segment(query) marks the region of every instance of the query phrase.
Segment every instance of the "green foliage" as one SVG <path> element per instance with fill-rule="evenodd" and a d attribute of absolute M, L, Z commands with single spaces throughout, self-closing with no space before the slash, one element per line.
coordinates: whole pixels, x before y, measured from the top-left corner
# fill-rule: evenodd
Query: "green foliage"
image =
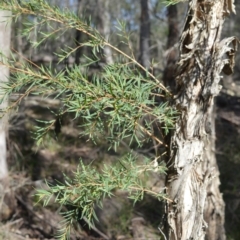
<path fill-rule="evenodd" d="M 163 90 L 167 91 L 157 79 L 137 62 L 133 57 L 128 56 L 104 40 L 95 29 L 92 29 L 89 23 L 83 20 L 79 20 L 77 16 L 71 13 L 52 7 L 43 1 L 21 2 L 21 6 L 17 1 L 12 0 L 9 4 L 3 5 L 6 9 L 12 9 L 14 16 L 18 17 L 20 13 L 35 15 L 39 17 L 37 22 L 33 21 L 28 23 L 23 34 L 28 34 L 38 25 L 51 25 L 51 21 L 62 22 L 62 30 L 72 28 L 82 31 L 91 37 L 84 45 L 91 46 L 95 56 L 104 45 L 110 46 L 120 54 L 123 58 L 120 62 L 103 68 L 100 75 L 94 75 L 90 80 L 87 67 L 99 59 L 89 59 L 85 66 L 66 69 L 62 71 L 52 70 L 52 67 L 37 66 L 30 62 L 24 63 L 19 67 L 15 67 L 15 59 L 9 61 L 8 66 L 12 72 L 12 81 L 3 87 L 6 96 L 21 91 L 25 91 L 19 100 L 7 109 L 14 107 L 26 96 L 30 94 L 42 95 L 44 97 L 58 91 L 57 97 L 62 97 L 64 107 L 56 114 L 60 115 L 66 112 L 74 112 L 76 117 L 84 118 L 85 134 L 93 138 L 101 133 L 105 136 L 106 128 L 110 133 L 108 137 L 112 145 L 116 147 L 123 138 L 130 137 L 141 145 L 141 141 L 139 137 L 144 134 L 151 137 L 155 134 L 152 131 L 151 125 L 155 122 L 161 123 L 166 132 L 173 127 L 174 120 L 176 116 L 176 112 L 165 103 L 155 106 L 155 98 L 163 95 Z M 45 128 L 38 129 L 36 136 L 36 140 L 41 143 L 44 135 L 49 131 L 54 124 L 54 121 L 47 123 Z M 77 50 L 67 46 L 61 54 L 57 54 L 61 62 Z M 51 33 L 45 34 L 40 42 L 32 44 L 36 47 L 59 30 L 56 30 Z M 151 122 L 145 121 L 145 126 L 139 125 L 140 119 L 146 119 L 145 116 L 150 116 Z M 122 39 L 127 39 L 125 32 Z M 125 27 L 121 23 L 121 28 Z M 161 143 L 159 139 L 156 140 Z M 142 72 L 143 68 L 145 73 Z"/>
<path fill-rule="evenodd" d="M 0 3 L 1 9 L 10 10 L 13 14 L 13 18 L 18 18 L 22 13 L 30 17 L 25 25 L 23 35 L 27 36 L 39 26 L 41 37 L 37 42 L 32 43 L 33 47 L 37 48 L 44 42 L 57 34 L 62 34 L 67 30 L 72 29 L 80 31 L 88 36 L 87 41 L 80 45 L 92 47 L 93 58 L 86 57 L 86 64 L 60 70 L 51 66 L 38 66 L 29 60 L 18 62 L 13 56 L 4 63 L 11 71 L 11 78 L 9 83 L 1 84 L 1 90 L 4 94 L 2 100 L 14 94 L 19 94 L 19 99 L 7 108 L 6 112 L 16 107 L 23 98 L 31 94 L 47 97 L 53 94 L 62 101 L 62 107 L 54 114 L 60 116 L 66 113 L 71 113 L 75 115 L 75 119 L 81 118 L 82 122 L 83 134 L 94 140 L 100 136 L 106 138 L 109 142 L 109 147 L 117 148 L 121 141 L 127 138 L 141 146 L 146 140 L 151 138 L 158 144 L 163 144 L 161 139 L 154 135 L 154 126 L 160 126 L 163 131 L 162 136 L 172 128 L 178 113 L 166 102 L 159 103 L 159 98 L 166 99 L 171 95 L 168 91 L 154 75 L 137 62 L 132 52 L 128 55 L 117 48 L 103 38 L 96 29 L 91 26 L 91 22 L 85 19 L 81 19 L 71 12 L 51 6 L 45 1 L 34 0 L 28 1 L 9 0 Z M 164 199 L 163 195 L 146 189 L 140 179 L 140 175 L 152 171 L 164 172 L 165 167 L 158 164 L 156 160 L 144 166 L 137 166 L 133 157 L 129 154 L 115 166 L 105 166 L 100 173 L 92 166 L 85 166 L 81 163 L 72 180 L 65 175 L 65 184 L 49 185 L 49 190 L 38 190 L 39 200 L 44 200 L 45 207 L 54 195 L 55 201 L 62 206 L 67 206 L 70 210 L 64 212 L 65 220 L 64 227 L 59 235 L 59 239 L 66 239 L 69 235 L 74 219 L 85 218 L 91 221 L 95 218 L 94 205 L 100 205 L 103 197 L 111 197 L 115 189 L 122 189 L 128 191 L 130 196 L 135 202 L 142 199 L 145 193 L 156 196 L 159 200 Z M 91 65 L 98 61 L 98 57 L 104 45 L 110 47 L 116 54 L 116 60 L 115 64 L 103 66 L 97 73 L 91 73 Z M 38 144 L 44 143 L 44 137 L 52 130 L 56 120 L 41 122 L 41 126 L 36 129 L 35 137 Z M 74 48 L 67 45 L 56 54 L 60 63 L 73 54 L 81 46 Z M 122 40 L 132 50 L 124 24 L 119 22 Z M 41 28 L 45 25 L 53 31 L 49 33 L 42 32 Z M 54 23 L 60 23 L 59 29 L 54 29 Z M 30 21 L 33 15 L 38 21 Z"/>
<path fill-rule="evenodd" d="M 153 163 L 144 165 L 136 165 L 136 159 L 130 154 L 119 160 L 114 166 L 104 165 L 100 172 L 91 165 L 85 166 L 81 161 L 77 170 L 74 174 L 74 179 L 71 179 L 65 175 L 65 180 L 64 184 L 60 183 L 52 185 L 53 184 L 48 183 L 49 190 L 38 190 L 36 195 L 38 196 L 39 201 L 44 200 L 44 206 L 47 206 L 50 200 L 53 196 L 56 202 L 60 204 L 62 208 L 64 206 L 71 210 L 63 212 L 65 219 L 63 226 L 59 234 L 59 239 L 67 239 L 69 235 L 71 226 L 74 220 L 82 219 L 86 218 L 93 225 L 92 219 L 97 219 L 94 209 L 95 205 L 101 206 L 102 199 L 106 197 L 111 197 L 114 193 L 114 189 L 120 189 L 128 191 L 129 195 L 129 198 L 134 200 L 134 202 L 142 200 L 145 193 L 152 195 L 160 200 L 164 199 L 164 195 L 161 193 L 157 193 L 145 188 L 140 177 L 150 171 L 156 171 L 162 174 L 165 170 L 164 165 L 155 166 Z"/>
<path fill-rule="evenodd" d="M 174 5 L 180 3 L 181 2 L 185 2 L 188 0 L 164 0 L 163 3 L 167 5 L 166 6 Z"/>

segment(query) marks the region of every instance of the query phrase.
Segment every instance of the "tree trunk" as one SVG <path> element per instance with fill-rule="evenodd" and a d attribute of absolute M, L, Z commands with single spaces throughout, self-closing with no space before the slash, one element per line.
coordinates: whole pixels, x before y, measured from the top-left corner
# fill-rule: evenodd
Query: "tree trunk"
<path fill-rule="evenodd" d="M 1 114 L 0 121 L 0 180 L 4 179 L 8 177 L 7 162 L 6 140 L 6 132 L 7 128 L 6 127 L 7 121 L 6 117 Z M 9 24 L 7 25 L 6 21 L 9 20 L 10 13 L 6 11 L 0 11 L 0 49 L 1 53 L 5 56 L 8 56 L 10 47 L 10 30 L 11 25 Z M 9 73 L 9 69 L 2 64 L 0 66 L 0 76 L 1 82 L 7 82 L 8 80 Z M 0 111 L 6 109 L 7 105 L 7 100 L 0 105 Z M 0 60 L 0 62 L 4 62 L 4 59 L 1 55 Z"/>
<path fill-rule="evenodd" d="M 141 0 L 141 9 L 140 28 L 140 54 L 139 61 L 141 65 L 148 69 L 150 66 L 150 20 L 149 13 L 148 0 Z"/>
<path fill-rule="evenodd" d="M 175 79 L 175 77 L 173 73 L 176 71 L 176 62 L 178 58 L 178 51 L 176 46 L 175 45 L 179 40 L 179 31 L 178 16 L 177 5 L 170 5 L 167 10 L 168 12 L 168 30 L 167 51 L 166 58 L 167 56 L 167 62 L 163 75 L 163 79 L 165 86 L 170 88 L 171 91 L 174 92 L 176 84 Z"/>
<path fill-rule="evenodd" d="M 1 199 L 0 220 L 5 220 L 10 217 L 13 210 L 13 199 L 12 195 L 9 191 L 8 177 L 7 158 L 6 136 L 7 130 L 7 116 L 3 115 L 3 111 L 8 105 L 7 99 L 0 104 L 0 195 Z M 1 9 L 0 14 L 0 52 L 5 56 L 9 56 L 10 44 L 10 40 L 11 24 L 5 21 L 9 21 L 11 13 L 7 11 L 2 11 Z M 0 75 L 1 83 L 8 81 L 9 69 L 2 64 L 0 64 Z M 0 56 L 0 63 L 5 62 L 4 57 Z"/>
<path fill-rule="evenodd" d="M 75 38 L 76 44 L 78 48 L 76 51 L 75 58 L 75 64 L 78 65 L 80 64 L 80 58 L 82 57 L 83 53 L 83 47 L 80 46 L 82 38 L 83 33 L 81 31 L 77 30 L 76 31 L 76 40 Z M 82 11 L 82 0 L 78 0 L 77 10 L 77 14 L 80 18 L 81 17 Z"/>
<path fill-rule="evenodd" d="M 213 179 L 208 183 L 206 191 L 207 191 L 205 204 L 204 209 L 204 219 L 206 222 L 208 227 L 206 230 L 206 235 L 205 240 L 226 240 L 224 224 L 225 216 L 225 205 L 221 194 L 219 188 L 220 182 L 219 175 L 219 171 L 216 159 L 215 152 L 215 113 L 213 103 L 209 111 L 210 115 L 209 118 L 209 122 L 211 131 L 209 131 L 209 137 L 205 139 L 205 144 L 204 142 L 205 147 L 203 167 L 203 172 L 207 172 L 209 169 L 213 171 Z"/>
<path fill-rule="evenodd" d="M 97 0 L 98 6 L 98 11 L 99 25 L 98 27 L 99 31 L 104 38 L 108 41 L 109 40 L 110 32 L 110 21 L 109 4 L 109 0 Z M 103 51 L 104 51 L 105 60 L 107 64 L 113 64 L 114 62 L 113 60 L 111 48 L 107 46 L 105 46 Z"/>
<path fill-rule="evenodd" d="M 220 41 L 220 37 L 224 18 L 231 12 L 235 11 L 232 1 L 222 0 L 209 1 L 205 0 L 191 0 L 189 3 L 189 10 L 180 42 L 180 59 L 178 63 L 177 79 L 177 93 L 174 97 L 174 103 L 180 115 L 175 125 L 175 130 L 171 136 L 170 148 L 169 152 L 168 171 L 166 183 L 166 193 L 171 200 L 166 205 L 168 226 L 167 233 L 168 240 L 186 240 L 188 239 L 201 240 L 205 239 L 206 232 L 211 233 L 212 223 L 218 221 L 221 228 L 219 234 L 223 235 L 219 238 L 215 235 L 211 240 L 217 239 L 225 239 L 222 211 L 224 207 L 220 193 L 215 191 L 219 184 L 218 173 L 215 159 L 212 155 L 214 150 L 208 148 L 215 134 L 212 131 L 212 120 L 213 99 L 219 92 L 221 88 L 219 84 L 221 77 L 220 75 L 222 71 L 227 74 L 231 74 L 234 63 L 234 56 L 237 46 L 237 40 L 233 37 Z M 203 218 L 209 215 L 209 208 L 214 212 L 212 218 L 213 222 Z M 209 198 L 212 198 L 212 204 L 209 204 Z M 209 230 L 206 222 L 207 220 L 209 223 Z M 215 234 L 217 229 L 214 229 Z"/>

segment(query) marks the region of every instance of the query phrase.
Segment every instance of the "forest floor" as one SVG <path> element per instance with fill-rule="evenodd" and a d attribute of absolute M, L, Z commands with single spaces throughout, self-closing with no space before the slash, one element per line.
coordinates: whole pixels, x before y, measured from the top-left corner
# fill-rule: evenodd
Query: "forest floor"
<path fill-rule="evenodd" d="M 54 239 L 63 219 L 59 212 L 59 206 L 55 204 L 54 200 L 50 201 L 49 206 L 45 208 L 39 203 L 36 195 L 36 189 L 46 188 L 45 179 L 50 182 L 63 181 L 63 173 L 71 176 L 76 169 L 80 159 L 86 164 L 92 163 L 98 167 L 103 163 L 110 164 L 129 151 L 129 147 L 123 143 L 117 153 L 112 150 L 108 151 L 108 144 L 103 141 L 96 145 L 90 141 L 86 142 L 87 138 L 79 138 L 79 129 L 76 123 L 71 122 L 71 116 L 65 116 L 61 121 L 61 128 L 57 137 L 53 128 L 43 146 L 37 147 L 32 134 L 37 123 L 35 119 L 51 120 L 57 117 L 52 113 L 60 107 L 60 101 L 52 99 L 45 100 L 37 97 L 29 97 L 20 105 L 18 113 L 12 114 L 9 129 L 9 153 L 10 185 L 15 201 L 15 209 L 6 209 L 4 222 L 0 224 L 0 240 L 43 239 Z M 135 240 L 144 239 L 156 240 L 162 238 L 158 228 L 164 211 L 163 204 L 152 197 L 146 195 L 143 201 L 135 204 L 128 199 L 126 193 L 122 191 L 116 191 L 113 198 L 104 200 L 103 209 L 96 208 L 97 215 L 99 220 L 93 229 L 88 228 L 86 219 L 79 221 L 71 235 L 72 240 L 82 239 L 86 240 L 101 239 Z M 217 99 L 216 136 L 216 153 L 221 175 L 221 187 L 226 205 L 226 229 L 229 239 L 240 239 L 239 225 L 240 221 L 240 134 L 240 96 L 236 96 L 240 93 L 240 87 L 229 82 L 228 91 L 224 91 Z M 153 172 L 146 181 L 150 188 L 162 189 L 164 185 L 164 177 Z M 138 152 L 139 162 L 144 158 L 144 154 Z M 147 147 L 142 152 L 154 155 Z"/>

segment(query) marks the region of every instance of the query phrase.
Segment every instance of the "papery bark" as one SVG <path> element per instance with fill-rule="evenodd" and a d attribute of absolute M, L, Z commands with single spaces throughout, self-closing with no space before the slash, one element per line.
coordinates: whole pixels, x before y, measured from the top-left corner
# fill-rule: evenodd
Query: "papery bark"
<path fill-rule="evenodd" d="M 196 240 L 205 239 L 206 232 L 210 234 L 212 223 L 205 218 L 209 215 L 209 208 L 217 213 L 219 211 L 221 215 L 213 214 L 214 221 L 219 220 L 221 228 L 220 234 L 222 234 L 221 238 L 216 237 L 207 239 L 225 239 L 224 229 L 223 225 L 224 219 L 224 214 L 222 210 L 224 207 L 221 194 L 215 191 L 219 186 L 218 171 L 216 167 L 216 160 L 212 156 L 214 149 L 209 148 L 212 142 L 212 137 L 214 136 L 212 122 L 214 98 L 219 92 L 221 88 L 219 84 L 222 71 L 227 74 L 231 74 L 233 70 L 234 60 L 234 55 L 237 48 L 237 40 L 234 36 L 220 41 L 220 37 L 223 24 L 225 17 L 231 12 L 235 11 L 233 2 L 230 0 L 217 0 L 213 1 L 205 0 L 193 0 L 189 2 L 189 8 L 184 28 L 180 42 L 180 58 L 178 63 L 177 78 L 177 93 L 174 97 L 174 103 L 180 115 L 175 125 L 175 129 L 171 136 L 168 166 L 168 171 L 166 185 L 166 190 L 168 197 L 173 200 L 167 203 L 167 221 L 168 225 L 167 238 L 170 240 L 186 240 L 192 239 Z M 215 202 L 209 206 L 209 197 Z"/>
<path fill-rule="evenodd" d="M 209 137 L 205 139 L 205 148 L 204 157 L 205 161 L 203 163 L 203 172 L 209 172 L 207 171 L 213 172 L 212 178 L 209 183 L 206 190 L 207 191 L 205 203 L 204 208 L 204 220 L 207 224 L 205 240 L 225 240 L 226 238 L 224 225 L 225 215 L 225 206 L 222 195 L 219 189 L 220 182 L 218 165 L 217 164 L 215 153 L 215 113 L 214 106 L 213 104 L 209 110 L 211 115 L 209 118 L 209 129 L 211 129 L 208 134 Z"/>

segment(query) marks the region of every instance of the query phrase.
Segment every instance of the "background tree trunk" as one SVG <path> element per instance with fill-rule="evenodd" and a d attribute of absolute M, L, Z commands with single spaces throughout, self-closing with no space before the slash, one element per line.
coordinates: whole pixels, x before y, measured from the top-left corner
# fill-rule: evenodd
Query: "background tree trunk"
<path fill-rule="evenodd" d="M 174 46 L 178 43 L 179 39 L 179 31 L 178 16 L 177 5 L 170 5 L 167 10 L 168 18 L 168 32 L 167 49 L 166 58 L 167 56 L 166 66 L 164 70 L 163 79 L 165 86 L 170 88 L 170 90 L 174 91 L 176 84 L 174 72 L 176 71 L 176 62 L 178 58 L 178 51 L 177 46 Z"/>
<path fill-rule="evenodd" d="M 82 34 L 83 35 L 81 31 L 77 30 L 76 31 L 76 37 L 75 42 L 76 40 L 76 44 L 78 47 L 77 51 L 76 49 L 75 60 L 75 64 L 78 65 L 80 64 L 80 58 L 82 57 L 83 53 L 83 47 L 79 47 L 81 43 L 82 38 Z M 82 0 L 78 0 L 77 9 L 77 14 L 79 17 L 80 18 L 82 14 Z"/>
<path fill-rule="evenodd" d="M 220 89 L 219 82 L 221 78 L 220 74 L 222 70 L 228 74 L 232 73 L 234 58 L 234 54 L 236 50 L 237 40 L 233 37 L 220 41 L 220 37 L 224 19 L 232 10 L 234 13 L 234 6 L 231 1 L 217 0 L 213 2 L 193 0 L 189 2 L 189 9 L 184 29 L 181 37 L 180 46 L 180 55 L 179 66 L 177 74 L 177 94 L 174 98 L 174 103 L 180 114 L 175 126 L 175 130 L 172 134 L 171 138 L 166 187 L 166 191 L 169 198 L 174 201 L 167 203 L 168 237 L 170 240 L 205 239 L 205 234 L 208 226 L 204 218 L 204 210 L 206 214 L 208 208 L 206 198 L 209 198 L 208 193 L 208 189 L 219 186 L 218 177 L 218 168 L 212 169 L 211 166 L 216 166 L 216 162 L 211 162 L 213 158 L 210 155 L 213 149 L 209 150 L 208 146 L 211 142 L 213 98 L 219 93 Z M 217 198 L 217 203 L 210 207 L 214 211 L 223 211 L 222 199 L 220 194 L 214 194 L 214 202 Z M 223 217 L 222 212 L 219 212 L 221 226 Z M 221 231 L 222 239 L 225 239 L 224 231 Z M 212 179 L 217 177 L 217 181 Z"/>
<path fill-rule="evenodd" d="M 98 29 L 99 31 L 106 40 L 108 40 L 110 36 L 110 25 L 111 25 L 109 9 L 109 0 L 97 0 L 98 12 L 99 24 Z M 112 51 L 111 51 L 110 47 L 106 46 L 104 48 L 104 52 L 105 60 L 107 64 L 112 64 L 114 63 L 112 55 Z"/>
<path fill-rule="evenodd" d="M 0 106 L 0 114 L 1 112 L 0 119 L 0 191 L 1 201 L 0 220 L 5 220 L 9 218 L 13 210 L 13 199 L 12 195 L 9 191 L 8 177 L 7 158 L 7 148 L 6 144 L 7 126 L 7 122 L 8 120 L 6 115 L 3 115 L 3 110 L 8 106 L 8 100 L 4 100 Z M 4 55 L 0 57 L 0 78 L 1 83 L 7 82 L 9 74 L 9 69 L 2 64 L 1 63 L 5 61 L 4 56 L 9 56 L 10 46 L 10 39 L 11 25 L 9 15 L 10 17 L 11 13 L 7 11 L 0 10 L 0 52 Z M 8 23 L 5 22 L 8 21 Z"/>
<path fill-rule="evenodd" d="M 1 114 L 0 123 L 0 174 L 0 178 L 2 179 L 8 177 L 7 162 L 6 139 L 6 126 L 7 121 L 6 117 Z M 4 22 L 10 19 L 6 17 L 10 15 L 10 13 L 6 11 L 0 11 L 0 49 L 1 53 L 5 56 L 8 56 L 10 48 L 10 37 L 11 25 L 8 23 Z M 1 64 L 0 67 L 0 74 L 1 82 L 7 82 L 8 80 L 9 73 L 9 69 Z M 4 101 L 0 106 L 1 111 L 7 107 L 7 101 Z M 1 56 L 0 59 L 1 62 L 4 62 L 4 57 Z"/>
<path fill-rule="evenodd" d="M 145 68 L 149 68 L 151 63 L 150 58 L 150 20 L 149 13 L 148 0 L 141 0 L 141 9 L 140 28 L 140 54 L 139 61 Z"/>

